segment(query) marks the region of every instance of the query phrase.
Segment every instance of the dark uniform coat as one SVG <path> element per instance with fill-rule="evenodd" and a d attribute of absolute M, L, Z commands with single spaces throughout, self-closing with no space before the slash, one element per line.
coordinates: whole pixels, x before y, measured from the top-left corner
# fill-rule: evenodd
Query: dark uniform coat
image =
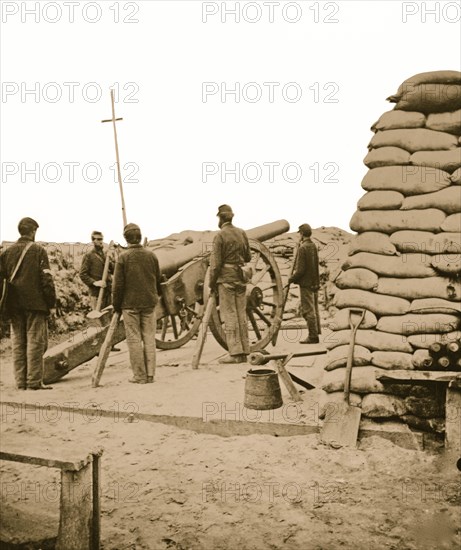
<path fill-rule="evenodd" d="M 23 310 L 48 313 L 55 305 L 56 295 L 48 258 L 45 248 L 39 244 L 34 242 L 27 251 L 16 275 L 10 286 L 8 296 L 8 310 Z M 0 257 L 0 276 L 2 280 L 10 278 L 26 245 L 31 242 L 31 238 L 22 236 L 15 243 L 5 250 Z"/>

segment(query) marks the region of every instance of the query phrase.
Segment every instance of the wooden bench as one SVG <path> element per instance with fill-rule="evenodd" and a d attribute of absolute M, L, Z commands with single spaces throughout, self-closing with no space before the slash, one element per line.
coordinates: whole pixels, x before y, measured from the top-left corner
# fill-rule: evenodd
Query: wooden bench
<path fill-rule="evenodd" d="M 50 453 L 47 449 L 36 451 L 32 454 L 27 454 L 21 449 L 15 449 L 8 445 L 8 450 L 0 450 L 0 459 L 28 464 L 61 469 L 60 515 L 58 532 L 55 550 L 100 550 L 100 458 L 102 454 L 102 449 L 98 449 L 81 456 L 79 459 L 63 457 L 58 459 L 49 457 Z"/>
<path fill-rule="evenodd" d="M 446 418 L 445 427 L 445 448 L 451 453 L 461 458 L 461 372 L 449 371 L 429 371 L 392 370 L 377 377 L 382 383 L 442 383 L 448 385 L 446 394 L 445 407 L 445 414 Z"/>

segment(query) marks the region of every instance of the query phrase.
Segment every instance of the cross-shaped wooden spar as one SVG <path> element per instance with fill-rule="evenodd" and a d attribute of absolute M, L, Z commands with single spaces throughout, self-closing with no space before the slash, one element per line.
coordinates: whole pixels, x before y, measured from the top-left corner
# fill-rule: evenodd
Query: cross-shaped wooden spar
<path fill-rule="evenodd" d="M 120 192 L 121 196 L 122 209 L 123 223 L 123 227 L 127 226 L 127 221 L 123 189 L 121 173 L 119 157 L 119 153 L 117 135 L 116 125 L 116 121 L 120 121 L 124 118 L 115 118 L 115 109 L 114 90 L 111 90 L 111 98 L 112 114 L 112 118 L 100 121 L 103 123 L 108 122 L 113 122 L 113 127 L 115 144 L 116 160 L 118 179 Z"/>

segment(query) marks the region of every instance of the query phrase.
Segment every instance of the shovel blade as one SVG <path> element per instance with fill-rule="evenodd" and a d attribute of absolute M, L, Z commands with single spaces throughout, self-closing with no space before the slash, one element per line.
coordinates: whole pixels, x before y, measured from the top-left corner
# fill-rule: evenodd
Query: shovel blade
<path fill-rule="evenodd" d="M 335 448 L 346 447 L 356 447 L 361 416 L 361 408 L 344 403 L 335 404 L 326 416 L 321 433 L 321 441 Z"/>

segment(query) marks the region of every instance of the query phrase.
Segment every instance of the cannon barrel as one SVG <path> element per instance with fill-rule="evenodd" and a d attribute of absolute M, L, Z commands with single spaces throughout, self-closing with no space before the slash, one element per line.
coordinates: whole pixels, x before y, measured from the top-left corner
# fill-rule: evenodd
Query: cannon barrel
<path fill-rule="evenodd" d="M 188 244 L 184 246 L 179 246 L 172 249 L 164 249 L 160 248 L 154 250 L 159 262 L 161 273 L 168 278 L 175 274 L 180 268 L 195 258 L 209 254 L 211 251 L 213 240 L 218 231 L 210 231 L 206 236 L 206 240 L 202 240 Z M 247 230 L 246 231 L 248 237 L 262 242 L 289 231 L 289 223 L 285 220 L 280 220 Z"/>

